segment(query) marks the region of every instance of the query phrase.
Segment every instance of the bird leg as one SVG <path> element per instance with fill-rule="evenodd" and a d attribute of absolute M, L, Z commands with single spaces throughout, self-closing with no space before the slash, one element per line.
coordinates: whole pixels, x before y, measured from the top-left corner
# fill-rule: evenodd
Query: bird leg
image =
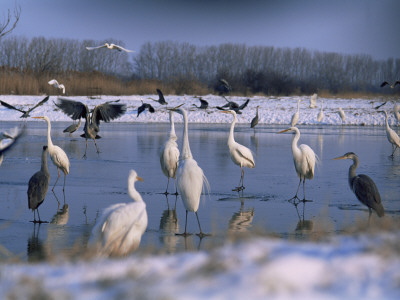
<path fill-rule="evenodd" d="M 164 193 L 166 195 L 170 194 L 168 193 L 168 189 L 170 177 L 168 177 L 167 185 L 166 190 Z"/>
<path fill-rule="evenodd" d="M 176 191 L 174 194 L 175 195 L 177 195 L 175 196 L 179 195 L 177 191 L 176 179 L 175 178 L 174 183 Z"/>
<path fill-rule="evenodd" d="M 100 154 L 100 151 L 99 151 L 95 138 L 94 140 L 93 138 L 96 149 L 97 154 Z"/>
<path fill-rule="evenodd" d="M 241 177 L 239 183 L 239 185 L 231 191 L 238 191 L 238 192 L 243 190 L 245 189 L 243 181 L 244 175 L 244 171 L 242 165 L 241 168 Z"/>
<path fill-rule="evenodd" d="M 302 201 L 303 203 L 308 202 L 312 202 L 312 200 L 306 200 L 305 193 L 305 177 L 303 180 L 303 193 L 304 197 Z"/>
<path fill-rule="evenodd" d="M 66 175 L 64 172 L 64 179 L 63 192 L 65 191 L 65 185 L 66 179 Z"/>
<path fill-rule="evenodd" d="M 58 177 L 52 189 L 53 192 L 54 190 L 54 189 L 60 177 L 60 173 L 59 168 L 57 168 L 58 172 Z"/>
<path fill-rule="evenodd" d="M 83 156 L 83 157 L 85 160 L 87 156 L 86 155 L 88 144 L 88 139 L 86 139 L 86 143 L 85 152 Z"/>
<path fill-rule="evenodd" d="M 203 233 L 201 228 L 199 219 L 198 214 L 199 213 L 195 212 L 199 227 L 200 231 L 197 235 L 198 236 L 201 238 L 206 237 L 204 236 L 209 236 L 212 234 L 209 234 Z"/>
<path fill-rule="evenodd" d="M 176 233 L 176 235 L 187 237 L 188 236 L 193 234 L 187 233 L 187 220 L 188 212 L 186 209 L 186 214 L 185 225 L 185 229 L 184 233 Z"/>
<path fill-rule="evenodd" d="M 300 177 L 300 180 L 298 186 L 297 191 L 295 195 L 295 196 L 288 200 L 290 201 L 294 199 L 299 199 L 297 195 L 298 195 L 298 193 L 302 179 Z"/>
<path fill-rule="evenodd" d="M 394 158 L 392 157 L 394 157 L 394 153 L 397 148 L 397 145 L 396 147 L 393 143 L 392 146 L 393 151 L 390 157 Z"/>

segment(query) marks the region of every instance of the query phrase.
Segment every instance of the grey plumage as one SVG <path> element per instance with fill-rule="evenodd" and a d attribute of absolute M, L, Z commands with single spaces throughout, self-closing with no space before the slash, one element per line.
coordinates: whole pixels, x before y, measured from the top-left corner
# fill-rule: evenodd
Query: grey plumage
<path fill-rule="evenodd" d="M 138 117 L 141 113 L 147 109 L 150 113 L 154 113 L 155 111 L 155 110 L 152 105 L 151 105 L 147 103 L 144 103 L 142 100 L 142 104 L 139 108 L 138 106 L 137 117 Z"/>
<path fill-rule="evenodd" d="M 162 105 L 166 105 L 169 103 L 167 103 L 161 90 L 160 89 L 156 89 L 156 90 L 158 94 L 159 98 L 158 100 L 152 99 L 153 100 L 157 102 Z"/>
<path fill-rule="evenodd" d="M 259 106 L 257 106 L 256 111 L 256 116 L 252 119 L 251 124 L 251 128 L 253 128 L 258 124 L 259 120 L 259 114 L 258 112 Z"/>
<path fill-rule="evenodd" d="M 46 96 L 45 98 L 29 109 L 27 110 L 23 110 L 15 107 L 1 100 L 0 101 L 1 104 L 6 107 L 10 109 L 16 110 L 23 113 L 20 117 L 21 118 L 26 118 L 30 116 L 29 113 L 39 106 L 43 105 L 44 103 L 48 101 L 49 97 L 50 96 Z"/>
<path fill-rule="evenodd" d="M 43 202 L 47 193 L 49 185 L 50 180 L 50 176 L 47 165 L 47 152 L 48 148 L 47 146 L 43 146 L 41 161 L 41 169 L 32 176 L 29 181 L 27 194 L 28 196 L 28 208 L 34 212 L 34 223 L 38 222 L 41 223 L 39 212 L 38 208 Z M 37 222 L 35 212 L 37 210 L 39 219 Z"/>
<path fill-rule="evenodd" d="M 80 117 L 78 123 L 74 123 L 63 130 L 64 133 L 69 133 L 70 137 L 71 136 L 73 132 L 77 131 L 81 125 L 81 120 L 82 120 Z"/>
<path fill-rule="evenodd" d="M 207 109 L 209 104 L 208 102 L 200 97 L 199 96 L 200 106 L 198 106 L 194 104 L 191 104 L 194 106 L 199 109 Z"/>

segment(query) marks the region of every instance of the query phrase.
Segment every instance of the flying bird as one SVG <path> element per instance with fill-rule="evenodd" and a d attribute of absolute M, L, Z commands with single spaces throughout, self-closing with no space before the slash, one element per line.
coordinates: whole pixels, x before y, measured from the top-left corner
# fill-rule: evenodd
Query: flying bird
<path fill-rule="evenodd" d="M 88 139 L 93 139 L 97 152 L 100 153 L 96 143 L 96 139 L 102 138 L 97 134 L 100 130 L 100 121 L 108 122 L 121 116 L 126 112 L 126 104 L 113 104 L 108 102 L 98 105 L 94 107 L 93 111 L 90 111 L 87 105 L 81 102 L 58 97 L 58 103 L 54 104 L 61 109 L 64 113 L 68 115 L 74 120 L 82 118 L 86 120 L 84 127 L 84 134 L 80 135 L 86 139 L 86 144 L 85 153 L 83 157 L 86 158 L 86 155 L 88 143 Z"/>
<path fill-rule="evenodd" d="M 175 131 L 174 123 L 173 118 L 173 112 L 169 110 L 170 127 L 170 131 L 168 140 L 162 146 L 159 151 L 161 168 L 163 173 L 168 179 L 165 195 L 169 194 L 168 193 L 168 189 L 170 178 L 174 178 L 176 182 L 176 174 L 179 162 L 179 157 L 180 153 L 176 142 L 177 138 Z M 175 194 L 177 195 L 177 187 L 175 181 L 175 190 L 176 190 Z"/>
<path fill-rule="evenodd" d="M 64 175 L 64 180 L 63 191 L 65 190 L 65 186 L 66 176 L 67 175 L 69 174 L 69 170 L 70 164 L 68 157 L 62 148 L 58 146 L 53 144 L 51 137 L 51 124 L 49 118 L 46 116 L 40 116 L 38 117 L 34 117 L 32 118 L 41 119 L 45 121 L 46 121 L 48 127 L 47 132 L 47 143 L 48 151 L 50 155 L 50 157 L 54 165 L 57 167 L 58 175 L 57 179 L 52 189 L 53 192 L 55 190 L 54 189 L 61 175 L 60 174 L 60 168 Z"/>
<path fill-rule="evenodd" d="M 248 104 L 250 100 L 251 99 L 248 99 L 243 103 L 240 105 L 239 105 L 235 102 L 227 100 L 224 96 L 224 98 L 228 103 L 224 105 L 221 107 L 217 106 L 216 108 L 219 110 L 223 111 L 232 110 L 236 112 L 238 114 L 242 114 L 241 110 L 243 110 Z"/>
<path fill-rule="evenodd" d="M 200 103 L 200 106 L 198 106 L 194 104 L 191 104 L 194 106 L 199 109 L 207 109 L 209 104 L 208 102 L 200 97 L 199 99 Z"/>
<path fill-rule="evenodd" d="M 39 212 L 38 208 L 44 201 L 48 190 L 50 179 L 50 174 L 48 170 L 47 161 L 47 154 L 48 148 L 47 146 L 43 146 L 42 154 L 41 159 L 41 169 L 32 176 L 29 181 L 27 194 L 28 196 L 28 208 L 34 212 L 34 218 L 33 223 L 42 223 L 45 221 L 41 221 Z M 35 211 L 37 211 L 39 220 L 36 220 L 36 216 Z"/>
<path fill-rule="evenodd" d="M 389 82 L 385 81 L 381 83 L 380 87 L 385 87 L 383 86 L 389 85 L 391 89 L 392 87 L 392 89 L 398 84 L 400 84 L 400 80 L 395 81 L 394 83 L 390 84 Z"/>
<path fill-rule="evenodd" d="M 63 94 L 65 94 L 65 88 L 64 84 L 59 84 L 56 79 L 53 79 L 49 81 L 48 84 L 56 88 L 61 89 Z"/>
<path fill-rule="evenodd" d="M 291 122 L 291 127 L 294 127 L 297 123 L 299 119 L 299 105 L 301 101 L 302 100 L 298 99 L 297 104 L 297 111 L 292 115 Z"/>
<path fill-rule="evenodd" d="M 142 100 L 142 105 L 138 107 L 137 113 L 137 117 L 144 111 L 145 111 L 147 108 L 150 113 L 154 113 L 155 111 L 155 110 L 150 104 L 146 103 L 145 104 Z"/>
<path fill-rule="evenodd" d="M 250 149 L 236 142 L 234 138 L 234 128 L 237 121 L 236 113 L 231 110 L 227 111 L 221 111 L 221 113 L 227 113 L 233 115 L 233 119 L 231 124 L 230 131 L 227 144 L 228 144 L 230 155 L 233 162 L 241 168 L 241 176 L 238 187 L 232 190 L 234 191 L 241 191 L 245 189 L 244 184 L 244 167 L 252 168 L 256 167 L 252 153 Z"/>
<path fill-rule="evenodd" d="M 221 79 L 218 80 L 218 84 L 216 88 L 217 92 L 218 90 L 220 94 L 227 93 L 231 92 L 232 91 L 232 87 L 231 86 L 226 80 L 221 78 Z"/>
<path fill-rule="evenodd" d="M 167 103 L 161 90 L 160 89 L 156 89 L 157 93 L 158 93 L 159 99 L 157 100 L 150 98 L 150 99 L 155 101 L 162 105 L 166 105 L 169 103 Z"/>
<path fill-rule="evenodd" d="M 87 50 L 93 50 L 97 49 L 106 48 L 112 50 L 116 50 L 120 52 L 122 51 L 127 52 L 134 52 L 133 50 L 129 50 L 124 48 L 124 47 L 111 43 L 106 43 L 103 45 L 92 47 L 86 47 Z"/>
<path fill-rule="evenodd" d="M 176 178 L 178 190 L 184 205 L 186 211 L 185 228 L 184 233 L 178 235 L 188 236 L 187 229 L 187 219 L 188 211 L 194 212 L 197 219 L 200 232 L 197 234 L 200 238 L 208 235 L 202 232 L 198 215 L 198 210 L 204 183 L 208 187 L 208 183 L 203 171 L 194 159 L 190 149 L 188 133 L 188 123 L 187 114 L 184 109 L 177 107 L 171 110 L 182 115 L 184 120 L 183 141 L 182 150 L 180 154 L 179 165 L 177 171 Z"/>
<path fill-rule="evenodd" d="M 304 144 L 297 146 L 297 144 L 300 138 L 300 130 L 296 127 L 290 127 L 290 128 L 283 130 L 277 133 L 293 132 L 294 134 L 292 142 L 292 151 L 295 168 L 297 174 L 300 179 L 296 194 L 292 199 L 298 199 L 298 193 L 301 182 L 303 181 L 303 189 L 304 197 L 303 202 L 307 201 L 306 200 L 305 193 L 305 180 L 307 179 L 311 180 L 314 176 L 314 171 L 317 158 L 316 154 L 314 152 L 308 145 Z"/>
<path fill-rule="evenodd" d="M 136 171 L 131 170 L 128 179 L 128 193 L 133 202 L 129 203 L 119 203 L 110 206 L 104 210 L 93 228 L 89 241 L 89 245 L 98 249 L 100 254 L 110 256 L 125 256 L 134 251 L 139 247 L 142 237 L 148 225 L 148 217 L 146 209 L 146 205 L 140 194 L 135 188 L 135 181 L 143 181 L 143 179 L 137 175 Z"/>
<path fill-rule="evenodd" d="M 14 128 L 8 132 L 0 132 L 0 167 L 1 165 L 4 157 L 3 155 L 7 152 L 11 150 L 16 144 L 20 137 L 24 134 L 25 130 L 25 129 L 20 130 L 16 127 Z M 3 140 L 7 140 L 8 141 L 3 141 Z"/>
<path fill-rule="evenodd" d="M 23 113 L 20 117 L 21 118 L 26 118 L 30 116 L 31 115 L 29 115 L 31 111 L 47 102 L 49 98 L 49 96 L 46 96 L 45 98 L 29 109 L 27 110 L 23 110 L 15 107 L 1 100 L 0 101 L 1 105 L 5 106 L 7 108 L 11 109 L 16 110 Z"/>
<path fill-rule="evenodd" d="M 379 217 L 384 217 L 384 210 L 379 192 L 377 187 L 374 182 L 369 176 L 362 174 L 356 175 L 356 170 L 359 164 L 359 160 L 357 155 L 353 152 L 349 152 L 341 156 L 333 159 L 335 160 L 348 159 L 353 160 L 353 164 L 349 167 L 348 180 L 350 188 L 354 193 L 359 201 L 363 204 L 367 206 L 369 211 L 369 220 L 374 209 Z"/>
<path fill-rule="evenodd" d="M 382 111 L 385 115 L 386 129 L 387 137 L 388 141 L 392 144 L 393 153 L 389 156 L 394 157 L 394 153 L 396 149 L 400 147 L 400 138 L 396 132 L 392 129 L 390 127 L 388 123 L 388 116 L 386 112 L 387 111 Z"/>
<path fill-rule="evenodd" d="M 251 124 L 251 128 L 253 128 L 258 124 L 259 120 L 259 107 L 261 106 L 257 106 L 256 109 L 256 116 L 252 119 Z"/>

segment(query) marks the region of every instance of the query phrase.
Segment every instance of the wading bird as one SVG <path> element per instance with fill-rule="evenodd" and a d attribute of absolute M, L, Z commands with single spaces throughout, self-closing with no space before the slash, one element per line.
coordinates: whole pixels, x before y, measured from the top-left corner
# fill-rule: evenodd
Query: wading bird
<path fill-rule="evenodd" d="M 310 101 L 310 106 L 308 107 L 312 108 L 316 108 L 317 106 L 317 100 L 318 96 L 317 93 L 315 93 L 311 96 Z"/>
<path fill-rule="evenodd" d="M 356 175 L 356 170 L 359 164 L 359 160 L 357 155 L 353 152 L 349 152 L 341 156 L 333 159 L 335 160 L 348 159 L 353 160 L 353 164 L 350 166 L 349 171 L 348 180 L 350 188 L 354 193 L 359 201 L 363 204 L 367 206 L 369 210 L 369 220 L 372 213 L 372 209 L 376 211 L 377 215 L 380 217 L 384 217 L 384 209 L 381 202 L 381 198 L 378 190 L 375 184 L 372 179 L 368 176 L 363 174 Z"/>
<path fill-rule="evenodd" d="M 297 104 L 297 111 L 292 115 L 291 122 L 291 127 L 294 127 L 297 123 L 299 119 L 299 106 L 301 101 L 302 100 L 298 99 Z"/>
<path fill-rule="evenodd" d="M 298 195 L 299 188 L 302 181 L 303 181 L 303 191 L 304 195 L 303 202 L 307 201 L 306 200 L 305 193 L 305 180 L 307 179 L 311 180 L 314 176 L 314 172 L 315 166 L 317 159 L 317 157 L 312 149 L 308 145 L 304 144 L 297 146 L 300 136 L 300 130 L 296 127 L 290 127 L 290 128 L 283 130 L 277 133 L 291 132 L 295 133 L 294 134 L 292 142 L 292 149 L 293 157 L 295 168 L 297 174 L 300 179 L 296 194 L 292 199 L 299 199 L 297 195 Z"/>
<path fill-rule="evenodd" d="M 256 116 L 252 119 L 251 124 L 251 128 L 253 128 L 258 124 L 259 120 L 259 106 L 257 106 L 256 109 Z"/>
<path fill-rule="evenodd" d="M 342 108 L 340 107 L 339 106 L 338 113 L 342 121 L 342 125 L 345 121 L 345 114 Z"/>
<path fill-rule="evenodd" d="M 177 138 L 175 131 L 174 123 L 173 118 L 173 112 L 169 110 L 170 127 L 170 131 L 168 140 L 162 146 L 159 151 L 161 168 L 163 173 L 168 179 L 165 195 L 169 194 L 168 193 L 168 189 L 170 178 L 174 178 L 176 182 L 176 174 L 178 166 L 180 153 L 176 142 Z M 175 190 L 176 190 L 175 194 L 177 195 L 177 187 L 175 181 Z"/>
<path fill-rule="evenodd" d="M 97 49 L 106 48 L 112 50 L 116 50 L 120 52 L 122 51 L 129 52 L 134 52 L 133 50 L 129 50 L 124 48 L 121 46 L 111 43 L 106 43 L 103 45 L 92 47 L 86 47 L 87 50 L 93 50 Z"/>
<path fill-rule="evenodd" d="M 199 109 L 207 109 L 209 104 L 208 103 L 208 102 L 200 97 L 199 99 L 200 103 L 200 106 L 198 106 L 194 104 L 191 104 L 194 106 Z"/>
<path fill-rule="evenodd" d="M 317 121 L 320 122 L 322 121 L 324 117 L 323 106 L 323 100 L 321 103 L 321 108 L 320 112 L 319 112 L 317 117 Z"/>
<path fill-rule="evenodd" d="M 46 102 L 48 101 L 49 97 L 50 96 L 46 96 L 45 98 L 29 109 L 27 110 L 26 111 L 15 107 L 1 100 L 0 101 L 1 104 L 7 108 L 11 109 L 16 110 L 23 113 L 20 117 L 21 118 L 26 118 L 30 116 L 30 112 L 34 110 L 36 108 L 42 105 Z"/>
<path fill-rule="evenodd" d="M 66 176 L 67 175 L 69 174 L 69 170 L 70 164 L 68 157 L 64 151 L 63 149 L 58 146 L 53 144 L 51 137 L 51 124 L 49 118 L 46 116 L 40 116 L 38 117 L 33 117 L 33 118 L 45 120 L 47 123 L 48 128 L 47 131 L 47 141 L 48 151 L 50 155 L 50 157 L 54 165 L 57 167 L 58 175 L 57 179 L 52 189 L 53 192 L 55 190 L 54 189 L 61 175 L 60 174 L 60 168 L 64 175 L 64 180 L 63 191 L 65 190 L 65 186 Z"/>
<path fill-rule="evenodd" d="M 128 203 L 120 203 L 112 205 L 104 210 L 95 225 L 89 240 L 89 246 L 98 247 L 99 251 L 102 255 L 113 256 L 125 256 L 139 247 L 142 236 L 147 228 L 148 220 L 146 205 L 140 194 L 135 188 L 135 181 L 143 181 L 143 179 L 137 175 L 136 171 L 131 170 L 128 179 L 128 194 L 134 202 Z"/>
<path fill-rule="evenodd" d="M 182 115 L 184 120 L 183 143 L 179 161 L 179 165 L 177 171 L 176 178 L 178 190 L 186 210 L 185 229 L 184 233 L 178 235 L 188 236 L 187 229 L 187 219 L 188 211 L 194 212 L 197 219 L 200 232 L 197 234 L 200 238 L 208 235 L 202 232 L 198 215 L 198 210 L 200 199 L 204 184 L 208 186 L 207 180 L 202 170 L 193 158 L 190 148 L 188 134 L 188 120 L 186 111 L 181 108 L 177 107 L 171 110 Z"/>
<path fill-rule="evenodd" d="M 47 146 L 43 146 L 42 154 L 41 159 L 41 167 L 40 171 L 36 172 L 30 179 L 28 185 L 28 189 L 27 193 L 28 197 L 28 208 L 34 212 L 34 218 L 33 223 L 43 223 L 40 218 L 39 210 L 38 209 L 40 205 L 44 202 L 48 190 L 50 179 L 50 175 L 48 170 L 47 161 L 47 154 L 48 148 Z M 36 216 L 35 211 L 37 211 L 39 220 L 36 220 Z"/>
<path fill-rule="evenodd" d="M 59 84 L 57 80 L 53 79 L 49 81 L 48 84 L 56 88 L 61 89 L 63 94 L 65 94 L 65 88 L 64 84 Z"/>
<path fill-rule="evenodd" d="M 137 118 L 143 111 L 145 111 L 147 108 L 150 113 L 154 113 L 155 111 L 155 110 L 150 104 L 146 103 L 145 104 L 142 100 L 142 104 L 139 108 L 138 106 L 137 114 Z"/>
<path fill-rule="evenodd" d="M 93 111 L 90 111 L 87 105 L 80 102 L 67 99 L 63 98 L 58 98 L 58 103 L 54 104 L 61 109 L 64 113 L 68 115 L 74 120 L 82 118 L 86 120 L 84 128 L 84 134 L 80 135 L 86 139 L 86 144 L 85 153 L 83 157 L 86 158 L 86 154 L 88 143 L 88 139 L 93 139 L 97 152 L 100 153 L 96 143 L 96 139 L 102 138 L 96 134 L 101 130 L 99 129 L 100 121 L 108 122 L 121 116 L 126 112 L 126 104 L 112 104 L 108 102 L 98 105 L 94 107 Z M 90 112 L 92 114 L 90 117 Z"/>
<path fill-rule="evenodd" d="M 74 123 L 63 130 L 64 133 L 69 133 L 69 136 L 71 136 L 73 132 L 77 131 L 81 125 L 81 120 L 82 120 L 80 117 L 78 123 Z"/>
<path fill-rule="evenodd" d="M 233 120 L 231 124 L 230 131 L 227 144 L 229 148 L 230 154 L 232 160 L 235 164 L 240 166 L 241 170 L 241 176 L 238 187 L 232 190 L 235 191 L 240 191 L 245 189 L 244 184 L 244 167 L 253 168 L 255 167 L 255 162 L 251 150 L 244 146 L 236 142 L 234 138 L 234 128 L 237 121 L 236 113 L 231 110 L 227 111 L 221 111 L 221 113 L 227 113 L 233 115 Z"/>
<path fill-rule="evenodd" d="M 388 141 L 392 144 L 393 153 L 389 156 L 394 157 L 394 153 L 396 149 L 400 147 L 400 138 L 394 130 L 390 128 L 389 124 L 388 123 L 388 116 L 386 112 L 387 111 L 380 111 L 385 114 L 386 129 L 387 137 Z"/>
<path fill-rule="evenodd" d="M 395 81 L 393 84 L 388 83 L 390 82 L 385 81 L 381 83 L 380 87 L 385 87 L 383 86 L 389 85 L 391 89 L 392 87 L 392 89 L 398 84 L 400 84 L 400 80 Z"/>
<path fill-rule="evenodd" d="M 157 102 L 162 105 L 166 105 L 169 103 L 167 103 L 161 90 L 160 89 L 156 89 L 157 93 L 158 93 L 159 99 L 157 100 L 150 98 L 152 100 Z"/>

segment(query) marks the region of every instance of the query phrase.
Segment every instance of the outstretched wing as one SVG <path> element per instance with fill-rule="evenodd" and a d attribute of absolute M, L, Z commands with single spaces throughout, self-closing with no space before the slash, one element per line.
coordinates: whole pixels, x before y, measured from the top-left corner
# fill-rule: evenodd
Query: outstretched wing
<path fill-rule="evenodd" d="M 381 83 L 380 87 L 383 87 L 389 84 L 387 81 L 385 81 Z"/>
<path fill-rule="evenodd" d="M 168 104 L 165 99 L 161 90 L 160 89 L 156 89 L 156 90 L 158 94 L 159 98 L 158 102 L 162 104 Z"/>
<path fill-rule="evenodd" d="M 70 100 L 65 98 L 59 97 L 57 100 L 57 104 L 55 101 L 54 104 L 59 108 L 63 111 L 63 112 L 69 116 L 74 120 L 75 120 L 82 118 L 86 119 L 86 114 L 89 113 L 87 106 L 82 103 L 82 102 Z"/>
<path fill-rule="evenodd" d="M 129 50 L 124 48 L 124 47 L 118 45 L 114 45 L 114 46 L 118 51 L 133 52 L 135 52 L 133 50 Z"/>
<path fill-rule="evenodd" d="M 247 99 L 246 102 L 239 106 L 239 109 L 242 110 L 247 106 L 250 100 L 251 99 Z"/>
<path fill-rule="evenodd" d="M 12 140 L 12 141 L 8 143 L 4 143 L 4 145 L 0 140 L 0 156 L 2 155 L 13 148 L 16 144 L 16 143 L 20 137 L 24 134 L 25 130 L 24 128 L 21 130 L 16 129 L 17 131 L 18 132 L 14 135 L 13 133 Z M 0 164 L 1 166 L 1 161 Z"/>
<path fill-rule="evenodd" d="M 39 106 L 40 106 L 47 102 L 49 98 L 49 96 L 46 96 L 45 98 L 29 109 L 27 112 L 29 115 L 29 111 L 30 112 Z"/>
<path fill-rule="evenodd" d="M 86 47 L 86 49 L 90 51 L 91 50 L 103 48 L 108 47 L 106 45 L 102 45 L 100 46 L 90 47 Z"/>
<path fill-rule="evenodd" d="M 202 107 L 207 108 L 208 106 L 208 102 L 205 100 L 201 98 L 199 98 L 199 99 L 201 103 L 201 107 L 204 108 Z"/>
<path fill-rule="evenodd" d="M 97 125 L 98 127 L 100 123 L 100 121 L 108 122 L 121 116 L 126 112 L 126 105 L 124 104 L 116 104 L 104 103 L 96 106 L 93 111 L 92 118 L 92 123 Z"/>
<path fill-rule="evenodd" d="M 1 100 L 0 99 L 0 103 L 4 106 L 10 109 L 13 109 L 19 111 L 23 113 L 24 113 L 26 112 L 13 106 Z"/>

